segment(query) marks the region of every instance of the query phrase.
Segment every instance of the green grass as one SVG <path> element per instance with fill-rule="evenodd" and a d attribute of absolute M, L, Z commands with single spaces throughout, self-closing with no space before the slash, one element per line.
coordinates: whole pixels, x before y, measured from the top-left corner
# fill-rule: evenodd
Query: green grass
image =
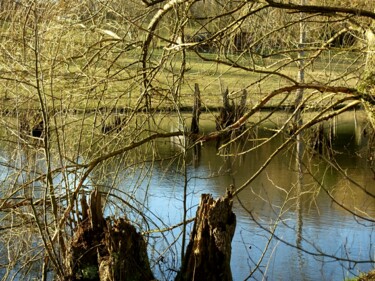
<path fill-rule="evenodd" d="M 129 42 L 114 42 L 106 40 L 98 33 L 74 26 L 67 29 L 63 26 L 56 25 L 45 29 L 41 40 L 40 73 L 43 82 L 41 92 L 48 106 L 56 106 L 65 108 L 88 109 L 119 107 L 136 107 L 142 91 L 142 70 L 140 62 L 141 48 L 137 47 L 125 51 Z M 151 94 L 153 107 L 170 109 L 178 106 L 192 106 L 195 82 L 200 86 L 203 107 L 218 107 L 222 105 L 222 90 L 228 88 L 232 98 L 238 97 L 244 87 L 249 92 L 248 101 L 250 105 L 255 104 L 266 94 L 280 87 L 288 85 L 288 81 L 277 75 L 269 75 L 237 68 L 230 65 L 218 64 L 214 60 L 224 60 L 229 63 L 226 57 L 213 53 L 200 54 L 206 59 L 204 61 L 190 49 L 186 54 L 186 69 L 177 105 L 172 96 L 177 87 L 181 61 L 181 54 L 167 53 L 161 48 L 150 50 L 151 57 L 149 66 L 154 68 L 149 77 L 153 87 Z M 0 96 L 3 108 L 13 108 L 38 107 L 38 92 L 32 85 L 36 85 L 34 56 L 30 49 L 24 54 L 21 46 L 15 46 L 11 41 L 3 48 L 9 48 L 9 52 L 13 54 L 16 60 L 2 57 L 0 63 L 7 66 L 6 83 L 0 84 Z M 350 57 L 333 54 L 325 55 L 306 69 L 306 80 L 311 81 L 325 81 L 338 79 L 334 84 L 341 85 L 354 86 L 357 80 L 355 69 L 358 63 L 352 65 Z M 297 65 L 293 63 L 282 65 L 283 55 L 267 58 L 245 55 L 231 54 L 228 58 L 250 68 L 255 60 L 257 70 L 278 72 L 296 80 L 298 70 Z M 280 95 L 271 101 L 270 105 L 277 105 L 284 97 Z M 309 103 L 317 103 L 322 96 L 316 93 Z M 294 103 L 294 95 L 287 98 L 286 104 Z M 26 59 L 21 56 L 26 55 Z"/>

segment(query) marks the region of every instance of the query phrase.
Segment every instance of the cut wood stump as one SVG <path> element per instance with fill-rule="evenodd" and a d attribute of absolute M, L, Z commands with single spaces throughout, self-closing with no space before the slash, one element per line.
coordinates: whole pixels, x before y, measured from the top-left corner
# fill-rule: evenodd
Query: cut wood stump
<path fill-rule="evenodd" d="M 232 197 L 229 191 L 227 195 L 216 200 L 214 200 L 210 194 L 202 194 L 200 204 L 198 208 L 196 218 L 191 235 L 189 244 L 187 248 L 185 257 L 182 263 L 181 269 L 176 278 L 177 281 L 200 280 L 210 281 L 219 280 L 228 281 L 232 280 L 232 275 L 230 266 L 231 252 L 231 242 L 235 231 L 236 223 L 236 217 L 232 210 Z"/>

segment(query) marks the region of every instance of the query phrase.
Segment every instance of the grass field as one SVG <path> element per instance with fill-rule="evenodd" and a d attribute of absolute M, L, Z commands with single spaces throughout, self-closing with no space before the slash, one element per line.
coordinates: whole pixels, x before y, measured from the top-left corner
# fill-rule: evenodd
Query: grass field
<path fill-rule="evenodd" d="M 141 45 L 133 45 L 126 41 L 115 41 L 94 32 L 89 33 L 78 26 L 67 30 L 55 26 L 47 29 L 42 39 L 38 62 L 39 71 L 36 71 L 35 64 L 36 57 L 31 48 L 23 52 L 23 45 L 11 46 L 12 42 L 4 46 L 12 49 L 9 57 L 3 56 L 1 63 L 5 66 L 2 75 L 4 82 L 0 87 L 0 94 L 3 108 L 39 108 L 41 98 L 48 106 L 62 109 L 94 110 L 98 108 L 139 108 L 143 103 L 140 97 L 143 90 L 142 77 L 143 71 L 140 60 L 141 54 Z M 268 58 L 246 54 L 234 54 L 226 55 L 215 53 L 200 53 L 204 60 L 191 50 L 186 51 L 186 67 L 182 81 L 180 75 L 182 62 L 181 53 L 166 50 L 160 47 L 151 49 L 147 72 L 147 78 L 151 83 L 150 93 L 153 107 L 160 109 L 173 109 L 192 106 L 195 82 L 200 86 L 202 104 L 209 109 L 222 106 L 222 91 L 228 87 L 231 98 L 237 99 L 245 88 L 248 93 L 248 106 L 254 104 L 266 94 L 280 87 L 292 84 L 285 77 L 296 79 L 298 71 L 297 65 L 292 55 L 279 55 Z M 357 59 L 356 54 L 328 51 L 305 68 L 306 82 L 319 83 L 353 87 L 357 83 L 360 71 L 361 59 Z M 338 97 L 316 92 L 309 101 L 310 104 L 329 101 Z M 269 106 L 275 106 L 286 97 L 281 95 L 270 101 Z M 291 95 L 284 100 L 286 105 L 294 103 L 295 96 Z M 235 67 L 234 62 L 238 63 L 242 67 Z M 37 79 L 41 84 L 37 87 Z M 217 63 L 224 60 L 225 64 Z"/>

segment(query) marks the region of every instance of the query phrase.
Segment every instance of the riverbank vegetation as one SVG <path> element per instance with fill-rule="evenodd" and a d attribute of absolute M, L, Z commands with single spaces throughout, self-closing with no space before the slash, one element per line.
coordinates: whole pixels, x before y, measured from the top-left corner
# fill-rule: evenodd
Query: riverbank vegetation
<path fill-rule="evenodd" d="M 230 251 L 236 220 L 231 208 L 235 201 L 258 228 L 266 231 L 269 242 L 256 260 L 250 253 L 246 279 L 267 277 L 269 245 L 276 241 L 309 255 L 341 265 L 344 278 L 374 267 L 374 244 L 368 245 L 368 254 L 359 256 L 349 250 L 347 241 L 338 241 L 337 252 L 327 251 L 314 241 L 301 239 L 303 221 L 291 226 L 297 239 L 290 243 L 277 235 L 278 225 L 288 225 L 287 212 L 299 213 L 303 199 L 310 202 L 310 210 L 320 211 L 315 199 L 323 194 L 338 208 L 350 216 L 356 226 L 373 232 L 375 218 L 375 191 L 369 179 L 375 174 L 375 99 L 374 95 L 375 5 L 373 1 L 273 0 L 249 1 L 194 0 L 80 1 L 3 0 L 0 4 L 0 148 L 0 273 L 5 281 L 32 275 L 42 280 L 129 280 L 145 280 L 143 275 L 132 276 L 123 262 L 139 250 L 138 262 L 148 279 L 189 280 L 196 274 L 217 277 L 218 272 L 231 281 Z M 194 192 L 188 187 L 192 180 L 191 169 L 198 165 L 201 151 L 208 142 L 216 142 L 216 154 L 233 166 L 244 157 L 272 143 L 281 138 L 281 143 L 268 149 L 266 158 L 247 178 L 224 187 L 220 200 L 204 195 L 197 213 L 192 214 Z M 240 201 L 240 197 L 280 154 L 289 152 L 292 156 L 289 167 L 296 174 L 286 189 L 269 179 L 275 193 L 282 191 L 284 195 L 282 202 L 274 202 L 265 194 L 252 192 L 272 208 L 274 217 L 259 219 L 256 214 Z M 154 169 L 161 163 L 167 167 L 163 172 L 166 176 L 182 175 L 179 221 L 171 225 L 166 217 L 155 216 L 148 204 L 154 179 Z M 335 148 L 337 117 L 352 111 L 359 144 L 366 141 L 353 159 L 365 159 L 366 180 L 360 181 L 342 167 L 336 159 L 348 151 Z M 339 185 L 328 188 L 323 181 L 330 170 L 340 175 Z M 220 251 L 219 270 L 205 264 L 212 251 Z M 223 167 L 204 176 L 213 178 L 233 168 Z M 224 208 L 227 215 L 220 224 L 215 208 Z M 202 254 L 194 265 L 194 253 Z M 198 237 L 204 237 L 208 243 L 199 243 Z M 118 234 L 129 231 L 126 239 Z M 136 240 L 139 248 L 132 248 Z"/>

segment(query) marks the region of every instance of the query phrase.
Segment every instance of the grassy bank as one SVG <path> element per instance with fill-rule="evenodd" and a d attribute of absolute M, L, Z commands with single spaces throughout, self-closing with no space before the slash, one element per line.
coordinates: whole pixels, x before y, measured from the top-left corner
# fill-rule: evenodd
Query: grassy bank
<path fill-rule="evenodd" d="M 12 46 L 12 39 L 4 47 L 12 47 L 13 59 L 5 56 L 2 59 L 5 66 L 2 76 L 5 82 L 0 87 L 1 109 L 10 111 L 16 108 L 38 108 L 42 99 L 49 107 L 61 110 L 92 110 L 117 108 L 139 110 L 143 105 L 143 69 L 140 61 L 142 53 L 141 44 L 131 41 L 126 38 L 119 40 L 104 35 L 98 30 L 93 30 L 77 25 L 50 24 L 41 27 L 40 53 L 36 54 L 32 52 L 32 46 L 26 49 L 21 45 Z M 190 109 L 193 103 L 194 85 L 198 84 L 201 92 L 202 106 L 208 110 L 214 110 L 222 105 L 222 91 L 228 87 L 232 99 L 237 99 L 245 88 L 248 93 L 247 106 L 255 104 L 266 94 L 274 90 L 291 84 L 287 77 L 296 80 L 298 68 L 293 54 L 280 54 L 266 58 L 250 53 L 225 54 L 218 52 L 196 54 L 193 50 L 187 50 L 186 54 L 183 79 L 181 75 L 182 57 L 181 52 L 168 51 L 160 46 L 149 50 L 149 56 L 146 77 L 151 82 L 149 91 L 153 108 L 160 110 Z M 358 68 L 362 62 L 356 60 L 354 54 L 326 51 L 312 63 L 308 63 L 305 70 L 306 82 L 328 83 L 334 85 L 356 86 L 358 78 Z M 308 104 L 312 105 L 329 103 L 341 96 L 309 92 Z M 295 97 L 293 93 L 288 96 L 280 95 L 271 100 L 268 104 L 269 108 L 278 107 L 283 100 L 283 107 L 288 107 L 293 104 Z M 15 41 L 20 40 L 17 35 L 12 35 L 13 30 L 8 29 L 4 32 Z"/>

